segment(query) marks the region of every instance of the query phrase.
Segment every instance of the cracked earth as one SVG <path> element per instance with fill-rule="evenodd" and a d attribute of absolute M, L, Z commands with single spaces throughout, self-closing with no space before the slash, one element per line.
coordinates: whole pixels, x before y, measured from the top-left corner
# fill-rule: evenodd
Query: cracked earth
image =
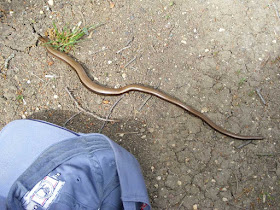
<path fill-rule="evenodd" d="M 0 5 L 1 30 L 0 41 L 0 113 L 0 128 L 12 120 L 24 118 L 34 118 L 49 121 L 79 132 L 101 132 L 110 137 L 136 156 L 142 167 L 153 209 L 280 209 L 279 110 L 280 103 L 279 82 L 280 78 L 279 65 L 280 30 L 279 1 L 252 1 L 248 0 L 232 1 L 216 0 L 210 1 L 168 0 L 152 1 L 141 0 L 115 1 L 83 0 L 63 1 L 37 1 L 1 0 Z M 36 39 L 52 26 L 53 21 L 61 28 L 66 25 L 74 26 L 81 21 L 83 25 L 104 24 L 82 40 L 71 54 L 84 66 L 91 78 L 109 87 L 117 87 L 137 83 L 157 88 L 179 99 L 202 112 L 219 125 L 233 132 L 248 135 L 262 135 L 266 139 L 249 143 L 226 137 L 216 132 L 196 117 L 166 102 L 139 92 L 131 92 L 121 99 L 114 109 L 111 118 L 120 120 L 119 122 L 109 123 L 101 130 L 102 122 L 79 110 L 64 88 L 69 88 L 77 101 L 85 109 L 105 118 L 119 97 L 99 96 L 86 89 L 80 82 L 74 71 L 67 65 L 49 55 Z"/>

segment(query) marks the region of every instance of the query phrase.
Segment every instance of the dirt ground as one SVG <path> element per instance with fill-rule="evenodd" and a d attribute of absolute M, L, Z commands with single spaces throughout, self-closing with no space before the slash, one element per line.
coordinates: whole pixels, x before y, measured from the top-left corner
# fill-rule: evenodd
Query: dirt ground
<path fill-rule="evenodd" d="M 279 141 L 280 101 L 279 97 L 280 65 L 280 1 L 222 0 L 194 0 L 132 0 L 104 1 L 100 0 L 44 1 L 1 0 L 0 5 L 0 50 L 0 129 L 10 121 L 23 118 L 34 118 L 49 121 L 79 132 L 100 132 L 110 137 L 136 156 L 142 167 L 152 207 L 158 209 L 280 209 L 280 154 Z M 63 62 L 50 56 L 37 40 L 55 22 L 58 27 L 77 25 L 81 20 L 82 26 L 100 23 L 104 24 L 82 40 L 71 54 L 84 66 L 91 78 L 108 87 L 118 87 L 134 83 L 155 87 L 179 99 L 210 117 L 214 122 L 231 131 L 248 135 L 263 135 L 266 139 L 245 145 L 243 141 L 232 139 L 216 132 L 196 117 L 169 103 L 139 92 L 132 92 L 123 96 L 99 96 L 85 88 L 80 82 L 75 72 Z M 111 118 L 121 121 L 108 124 L 102 129 L 103 122 L 80 110 L 65 89 L 69 88 L 80 106 L 92 113 L 106 117 L 115 103 L 120 100 L 113 109 Z"/>

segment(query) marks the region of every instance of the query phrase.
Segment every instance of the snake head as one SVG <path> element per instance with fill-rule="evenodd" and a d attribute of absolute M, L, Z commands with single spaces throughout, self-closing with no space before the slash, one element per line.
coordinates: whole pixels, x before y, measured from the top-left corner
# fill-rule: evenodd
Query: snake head
<path fill-rule="evenodd" d="M 47 37 L 43 37 L 41 36 L 37 39 L 43 43 L 47 43 L 49 40 Z"/>

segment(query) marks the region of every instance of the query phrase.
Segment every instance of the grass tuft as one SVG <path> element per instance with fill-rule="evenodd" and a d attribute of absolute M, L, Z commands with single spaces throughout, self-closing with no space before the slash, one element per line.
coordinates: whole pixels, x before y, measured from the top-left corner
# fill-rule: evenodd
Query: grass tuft
<path fill-rule="evenodd" d="M 50 39 L 51 40 L 45 44 L 50 45 L 52 45 L 52 47 L 63 52 L 68 52 L 73 49 L 74 45 L 76 45 L 84 35 L 88 35 L 90 30 L 93 30 L 99 26 L 101 24 L 80 28 L 81 22 L 80 22 L 73 28 L 71 30 L 69 26 L 64 26 L 60 31 L 54 22 L 53 23 L 53 28 L 49 29 L 46 34 L 47 35 L 48 35 Z"/>

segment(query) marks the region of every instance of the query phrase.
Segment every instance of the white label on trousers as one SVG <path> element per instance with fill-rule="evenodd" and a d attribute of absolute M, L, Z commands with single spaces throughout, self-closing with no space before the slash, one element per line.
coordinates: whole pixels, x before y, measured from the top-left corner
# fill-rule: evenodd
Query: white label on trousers
<path fill-rule="evenodd" d="M 39 206 L 44 209 L 48 209 L 49 205 L 50 206 L 57 196 L 65 183 L 64 181 L 58 180 L 54 177 L 46 176 L 31 189 L 33 190 L 28 191 L 23 198 L 22 204 L 25 210 L 34 210 L 38 208 Z"/>

